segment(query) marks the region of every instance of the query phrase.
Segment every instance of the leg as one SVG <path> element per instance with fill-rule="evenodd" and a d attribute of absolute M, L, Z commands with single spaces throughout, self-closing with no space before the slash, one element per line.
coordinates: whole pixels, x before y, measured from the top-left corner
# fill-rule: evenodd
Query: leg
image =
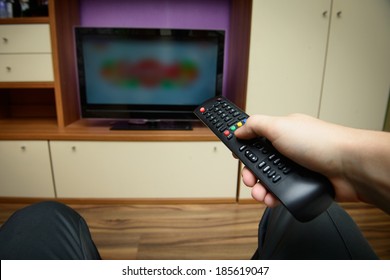
<path fill-rule="evenodd" d="M 84 219 L 75 211 L 65 205 L 55 202 L 44 202 L 32 205 L 17 211 L 6 221 L 0 229 L 0 259 L 23 259 L 27 260 L 32 259 L 100 259 L 100 256 L 92 239 L 87 225 Z"/>
<path fill-rule="evenodd" d="M 340 259 L 378 259 L 376 255 L 359 229 L 352 219 L 341 207 L 335 203 L 330 206 L 328 210 L 312 221 L 305 223 L 301 223 L 295 220 L 287 210 L 282 206 L 272 209 L 267 209 L 259 225 L 259 242 L 258 249 L 253 258 L 260 259 L 331 259 L 335 260 Z"/>

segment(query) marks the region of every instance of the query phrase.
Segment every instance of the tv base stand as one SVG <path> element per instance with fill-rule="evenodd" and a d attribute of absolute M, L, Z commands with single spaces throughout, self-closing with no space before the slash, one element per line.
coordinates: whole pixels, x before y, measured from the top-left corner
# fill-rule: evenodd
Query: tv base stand
<path fill-rule="evenodd" d="M 192 130 L 192 126 L 191 122 L 187 121 L 147 121 L 139 123 L 135 123 L 128 121 L 120 121 L 115 123 L 114 123 L 110 130 Z"/>

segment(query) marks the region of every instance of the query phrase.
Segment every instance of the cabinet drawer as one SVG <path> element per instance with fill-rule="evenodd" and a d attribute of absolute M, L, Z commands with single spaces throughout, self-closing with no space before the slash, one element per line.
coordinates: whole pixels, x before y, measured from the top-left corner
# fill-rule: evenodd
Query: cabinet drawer
<path fill-rule="evenodd" d="M 54 174 L 58 198 L 139 198 L 154 199 L 185 198 L 189 199 L 204 198 L 214 198 L 235 200 L 236 194 L 237 170 L 238 162 L 232 156 L 230 151 L 219 142 L 99 142 L 77 141 L 51 141 L 50 143 Z"/>
<path fill-rule="evenodd" d="M 0 82 L 25 82 L 48 81 L 54 81 L 53 74 L 52 58 L 51 54 L 10 54 L 8 55 L 0 54 Z"/>
<path fill-rule="evenodd" d="M 5 197 L 41 197 L 54 198 L 54 190 L 48 145 L 48 141 L 0 141 L 0 196 Z"/>
<path fill-rule="evenodd" d="M 51 53 L 50 30 L 48 24 L 20 24 L 16 25 L 0 25 L 0 53 Z"/>

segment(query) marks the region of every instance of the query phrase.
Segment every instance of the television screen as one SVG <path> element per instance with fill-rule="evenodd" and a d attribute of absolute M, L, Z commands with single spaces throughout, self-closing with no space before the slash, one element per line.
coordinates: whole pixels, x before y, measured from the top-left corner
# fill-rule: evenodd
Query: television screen
<path fill-rule="evenodd" d="M 86 118 L 118 118 L 155 120 L 166 119 L 174 120 L 193 119 L 192 110 L 205 100 L 222 93 L 223 56 L 224 32 L 215 30 L 154 29 L 106 28 L 87 28 L 79 27 L 75 29 L 80 96 L 82 116 Z"/>

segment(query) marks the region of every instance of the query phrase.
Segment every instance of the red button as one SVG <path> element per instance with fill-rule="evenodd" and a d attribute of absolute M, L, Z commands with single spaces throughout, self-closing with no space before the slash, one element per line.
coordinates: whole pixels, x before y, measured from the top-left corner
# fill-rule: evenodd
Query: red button
<path fill-rule="evenodd" d="M 204 107 L 201 107 L 200 110 L 201 113 L 204 113 L 206 111 Z"/>
<path fill-rule="evenodd" d="M 229 130 L 226 130 L 223 132 L 225 136 L 229 136 L 230 134 Z"/>

